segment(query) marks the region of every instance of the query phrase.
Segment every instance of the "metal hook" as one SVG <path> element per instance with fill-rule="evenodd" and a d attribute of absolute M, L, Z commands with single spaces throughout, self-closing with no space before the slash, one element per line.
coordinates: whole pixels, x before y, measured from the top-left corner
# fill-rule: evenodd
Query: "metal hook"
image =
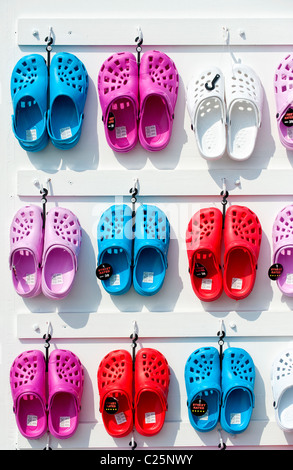
<path fill-rule="evenodd" d="M 140 26 L 137 27 L 138 32 L 138 36 L 135 39 L 136 44 L 137 42 L 137 47 L 140 47 L 142 45 L 143 41 L 143 34 Z"/>
<path fill-rule="evenodd" d="M 224 228 L 225 220 L 226 207 L 227 203 L 227 199 L 229 195 L 229 192 L 227 191 L 226 184 L 226 179 L 224 178 L 222 178 L 222 184 L 223 189 L 220 194 L 223 197 L 221 202 L 223 207 L 223 215 L 222 228 Z"/>
<path fill-rule="evenodd" d="M 228 44 L 229 40 L 229 28 L 228 30 L 227 26 L 223 26 L 223 37 L 226 44 Z"/>
<path fill-rule="evenodd" d="M 221 318 L 220 323 L 220 331 L 218 331 L 217 335 L 219 338 L 218 342 L 219 346 L 219 353 L 220 365 L 220 369 L 222 369 L 222 364 L 223 348 L 224 342 L 225 332 L 223 328 L 223 321 Z"/>
<path fill-rule="evenodd" d="M 134 441 L 134 436 L 132 436 L 130 443 L 129 441 L 129 446 L 131 446 L 131 450 L 135 450 L 137 446 L 137 444 L 135 440 Z"/>
<path fill-rule="evenodd" d="M 46 214 L 46 207 L 48 191 L 48 184 L 51 180 L 49 177 L 46 182 L 46 187 L 44 187 L 41 183 L 40 186 L 40 192 L 42 197 L 41 201 L 43 208 L 43 228 L 45 228 Z"/>
<path fill-rule="evenodd" d="M 51 55 L 53 41 L 54 41 L 52 33 L 52 28 L 50 25 L 48 35 L 45 39 L 46 43 L 47 43 L 46 47 L 47 55 L 47 60 L 48 76 L 50 73 L 50 53 Z M 49 87 L 48 89 L 48 103 L 49 101 Z"/>
<path fill-rule="evenodd" d="M 53 39 L 52 32 L 52 28 L 50 25 L 49 30 L 48 36 L 45 39 L 45 40 L 47 43 L 46 50 L 50 52 L 52 49 Z"/>
<path fill-rule="evenodd" d="M 45 340 L 45 345 L 44 345 L 46 353 L 46 372 L 48 372 L 49 351 L 50 345 L 50 341 L 52 337 L 50 332 L 52 332 L 52 329 L 51 322 L 48 322 L 47 333 L 43 335 L 43 339 Z"/>
<path fill-rule="evenodd" d="M 135 368 L 135 350 L 137 346 L 138 334 L 138 329 L 136 321 L 134 321 L 133 324 L 133 332 L 130 336 L 130 337 L 132 340 L 132 354 L 133 368 L 133 372 Z"/>
<path fill-rule="evenodd" d="M 52 448 L 50 446 L 50 434 L 48 431 L 47 436 L 47 442 L 45 448 L 42 450 L 52 450 Z"/>
<path fill-rule="evenodd" d="M 134 180 L 133 187 L 130 188 L 129 193 L 131 193 L 131 201 L 132 203 L 136 202 L 136 198 L 135 196 L 137 195 L 138 191 L 138 180 L 136 177 Z"/>
<path fill-rule="evenodd" d="M 222 435 L 221 433 L 221 429 L 218 429 L 220 443 L 218 444 L 218 448 L 220 448 L 220 450 L 224 450 L 226 449 L 226 445 L 223 441 Z"/>
<path fill-rule="evenodd" d="M 136 44 L 137 42 L 136 52 L 137 50 L 137 59 L 138 67 L 140 64 L 140 55 L 142 50 L 143 36 L 142 31 L 140 26 L 138 27 L 137 28 L 138 32 L 138 36 L 135 39 Z"/>

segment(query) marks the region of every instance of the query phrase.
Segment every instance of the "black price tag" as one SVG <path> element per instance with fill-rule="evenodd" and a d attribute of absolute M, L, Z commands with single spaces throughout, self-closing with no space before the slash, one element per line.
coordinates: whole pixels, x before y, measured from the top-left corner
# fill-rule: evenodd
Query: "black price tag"
<path fill-rule="evenodd" d="M 115 126 L 115 117 L 113 113 L 111 111 L 108 116 L 107 125 L 108 130 L 114 130 Z"/>
<path fill-rule="evenodd" d="M 106 263 L 103 263 L 98 266 L 96 270 L 96 276 L 101 280 L 106 280 L 110 278 L 113 273 L 113 271 L 112 266 Z"/>
<path fill-rule="evenodd" d="M 268 271 L 268 275 L 271 280 L 277 280 L 281 275 L 283 271 L 283 267 L 280 263 L 276 263 L 271 266 Z"/>
<path fill-rule="evenodd" d="M 194 400 L 193 401 L 190 406 L 191 413 L 196 416 L 203 416 L 208 411 L 208 407 L 206 402 L 203 399 L 199 398 Z"/>
<path fill-rule="evenodd" d="M 286 113 L 282 119 L 283 124 L 287 127 L 291 127 L 293 124 L 293 109 L 291 108 L 289 108 L 286 112 Z"/>
<path fill-rule="evenodd" d="M 104 404 L 104 411 L 108 413 L 109 414 L 113 414 L 117 413 L 119 408 L 118 401 L 118 400 L 113 397 L 107 397 Z"/>
<path fill-rule="evenodd" d="M 193 272 L 195 276 L 199 278 L 203 278 L 207 276 L 208 273 L 207 270 L 204 265 L 203 265 L 199 263 L 195 263 Z"/>

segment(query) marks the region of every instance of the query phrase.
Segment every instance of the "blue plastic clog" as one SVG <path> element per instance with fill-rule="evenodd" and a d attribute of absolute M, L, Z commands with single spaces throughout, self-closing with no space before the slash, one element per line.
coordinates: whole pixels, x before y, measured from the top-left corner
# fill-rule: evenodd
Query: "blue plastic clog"
<path fill-rule="evenodd" d="M 167 259 L 170 237 L 170 225 L 165 213 L 155 206 L 147 205 L 140 205 L 136 212 L 135 229 L 134 252 L 133 284 L 135 289 L 140 295 L 149 296 L 156 294 L 160 290 L 163 285 L 168 265 Z"/>
<path fill-rule="evenodd" d="M 188 414 L 190 422 L 194 429 L 201 432 L 208 432 L 215 428 L 218 422 L 220 413 L 221 387 L 220 381 L 221 379 L 219 353 L 215 347 L 203 347 L 194 351 L 189 357 L 185 366 L 185 382 L 187 394 L 187 398 Z"/>
<path fill-rule="evenodd" d="M 254 394 L 255 370 L 254 364 L 249 354 L 244 350 L 240 348 L 231 348 L 224 351 L 223 355 L 222 370 L 222 395 L 221 418 L 220 417 L 221 427 L 227 432 L 233 434 L 241 433 L 248 427 L 251 417 L 254 405 Z"/>
<path fill-rule="evenodd" d="M 50 78 L 49 82 L 50 90 L 50 98 L 47 127 L 52 142 L 57 148 L 64 149 L 69 149 L 76 145 L 80 138 L 84 116 L 84 109 L 86 101 L 88 89 L 88 75 L 85 66 L 75 55 L 65 52 L 60 52 L 53 56 L 50 67 Z"/>
<path fill-rule="evenodd" d="M 118 295 L 126 293 L 130 288 L 132 281 L 132 245 L 133 241 L 132 218 L 132 211 L 126 204 L 114 205 L 107 209 L 102 215 L 98 224 L 97 232 L 98 244 L 98 267 L 102 265 L 106 265 L 111 267 L 111 274 L 108 278 L 101 280 L 103 287 L 109 294 Z"/>
<path fill-rule="evenodd" d="M 34 152 L 42 150 L 48 144 L 48 136 L 46 123 L 47 115 L 48 69 L 44 58 L 38 54 L 30 54 L 20 59 L 14 67 L 11 78 L 11 94 L 13 107 L 12 124 L 12 128 L 15 136 L 18 140 L 21 147 L 27 151 Z"/>

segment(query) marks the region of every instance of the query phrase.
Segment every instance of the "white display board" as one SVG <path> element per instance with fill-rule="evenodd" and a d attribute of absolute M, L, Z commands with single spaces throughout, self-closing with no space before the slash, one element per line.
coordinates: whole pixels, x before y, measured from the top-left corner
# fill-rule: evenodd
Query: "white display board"
<path fill-rule="evenodd" d="M 272 261 L 272 225 L 279 210 L 293 202 L 293 154 L 280 144 L 276 123 L 273 80 L 276 67 L 292 49 L 293 4 L 285 0 L 282 16 L 274 1 L 245 1 L 245 7 L 234 1 L 211 1 L 208 6 L 197 0 L 172 1 L 127 2 L 122 8 L 118 0 L 106 5 L 102 2 L 89 0 L 81 7 L 79 2 L 71 0 L 69 12 L 56 0 L 51 0 L 49 9 L 35 1 L 3 0 L 0 6 L 3 39 L 0 44 L 2 61 L 1 76 L 1 126 L 2 146 L 0 194 L 2 198 L 1 269 L 1 405 L 2 426 L 0 446 L 4 449 L 43 449 L 48 445 L 53 449 L 130 449 L 131 434 L 123 439 L 113 439 L 105 430 L 99 410 L 97 371 L 99 363 L 108 352 L 121 348 L 132 350 L 130 335 L 136 330 L 138 334 L 138 347 L 152 347 L 162 352 L 168 360 L 171 376 L 165 425 L 157 436 L 146 438 L 134 431 L 133 437 L 139 449 L 216 449 L 223 441 L 228 449 L 293 449 L 293 435 L 282 431 L 275 421 L 270 375 L 274 358 L 293 338 L 293 299 L 282 295 L 277 286 L 267 275 Z M 142 54 L 151 49 L 161 50 L 173 58 L 179 73 L 179 92 L 171 141 L 165 150 L 149 153 L 138 144 L 130 153 L 122 154 L 114 153 L 106 143 L 97 88 L 97 76 L 103 61 L 113 53 L 126 50 L 136 54 L 135 38 L 140 28 L 143 35 Z M 24 151 L 13 136 L 11 122 L 10 76 L 15 63 L 26 53 L 41 53 L 46 59 L 45 38 L 50 30 L 54 39 L 52 53 L 67 51 L 77 55 L 86 66 L 89 76 L 89 87 L 81 139 L 77 146 L 67 151 L 58 150 L 51 143 L 42 151 L 34 154 Z M 193 292 L 188 271 L 185 237 L 186 227 L 192 215 L 201 208 L 212 206 L 222 209 L 220 194 L 224 186 L 229 190 L 228 205 L 238 204 L 247 206 L 257 214 L 261 222 L 263 234 L 255 286 L 250 296 L 241 301 L 232 300 L 223 294 L 219 300 L 208 304 L 200 301 Z M 41 204 L 39 186 L 48 184 L 48 209 L 57 206 L 71 209 L 79 218 L 84 233 L 78 271 L 71 294 L 61 301 L 52 301 L 42 295 L 32 299 L 22 299 L 13 290 L 8 264 L 10 223 L 17 209 L 28 203 Z M 124 202 L 131 205 L 129 189 L 138 181 L 137 205 L 147 203 L 158 205 L 170 219 L 171 233 L 167 273 L 163 288 L 154 297 L 141 297 L 132 287 L 127 294 L 117 297 L 107 295 L 95 275 L 97 255 L 97 225 L 102 212 L 112 204 Z M 253 155 L 245 162 L 232 161 L 226 153 L 219 161 L 208 162 L 200 156 L 190 124 L 185 101 L 186 86 L 191 76 L 211 65 L 217 66 L 227 75 L 234 63 L 242 63 L 253 68 L 261 79 L 264 90 L 263 118 Z M 43 336 L 50 328 L 52 332 L 51 348 L 71 349 L 80 359 L 86 372 L 79 428 L 72 438 L 60 441 L 47 436 L 35 441 L 25 439 L 18 431 L 13 413 L 9 381 L 9 369 L 15 357 L 23 351 L 34 348 L 44 349 Z M 234 436 L 221 431 L 220 426 L 208 433 L 197 433 L 189 423 L 184 378 L 185 363 L 190 354 L 200 346 L 218 346 L 218 331 L 225 330 L 224 347 L 241 347 L 251 354 L 256 368 L 255 405 L 250 425 L 244 433 Z"/>

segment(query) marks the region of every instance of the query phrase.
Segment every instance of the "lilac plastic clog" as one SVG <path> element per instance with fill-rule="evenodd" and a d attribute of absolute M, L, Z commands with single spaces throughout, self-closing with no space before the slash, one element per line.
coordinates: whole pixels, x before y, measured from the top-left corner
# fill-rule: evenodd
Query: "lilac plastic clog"
<path fill-rule="evenodd" d="M 80 224 L 78 219 L 70 210 L 58 207 L 52 209 L 47 213 L 44 241 L 42 279 L 42 289 L 45 296 L 52 299 L 62 299 L 68 295 L 72 287 L 78 265 L 78 257 L 80 250 L 82 235 Z"/>
<path fill-rule="evenodd" d="M 41 265 L 44 233 L 43 232 L 43 226 L 42 209 L 34 205 L 29 205 L 18 210 L 13 219 L 10 229 L 10 257 L 9 261 L 13 284 L 16 291 L 22 297 L 34 297 L 41 293 Z"/>
<path fill-rule="evenodd" d="M 36 439 L 41 437 L 47 430 L 46 400 L 45 389 L 45 357 L 39 350 L 31 350 L 21 353 L 14 361 L 10 370 L 10 383 L 13 402 L 13 408 L 18 428 L 21 434 L 28 439 Z"/>
<path fill-rule="evenodd" d="M 48 427 L 51 434 L 58 439 L 65 439 L 70 437 L 75 433 L 79 423 L 79 417 L 81 406 L 81 400 L 83 391 L 84 377 L 84 373 L 82 365 L 79 359 L 75 354 L 67 350 L 57 349 L 50 353 L 48 371 Z"/>
<path fill-rule="evenodd" d="M 141 60 L 139 76 L 140 113 L 139 132 L 139 139 L 142 146 L 149 151 L 159 151 L 166 147 L 170 141 L 174 117 L 174 112 L 178 94 L 179 80 L 177 69 L 173 62 L 165 53 L 153 50 L 144 53 Z"/>
<path fill-rule="evenodd" d="M 281 292 L 285 295 L 292 297 L 293 295 L 293 205 L 289 205 L 282 209 L 277 215 L 274 222 L 272 231 L 273 241 L 273 264 L 282 264 L 283 270 L 281 275 L 276 282 Z"/>
<path fill-rule="evenodd" d="M 128 152 L 136 145 L 138 137 L 137 132 L 138 106 L 138 68 L 135 56 L 131 53 L 125 52 L 120 52 L 112 55 L 104 62 L 99 72 L 98 79 L 98 92 L 102 111 L 105 133 L 108 144 L 114 151 L 121 152 Z"/>
<path fill-rule="evenodd" d="M 276 70 L 274 78 L 275 99 L 276 105 L 276 115 L 279 137 L 283 146 L 290 150 L 293 150 L 293 76 L 293 54 L 289 54 L 280 63 Z"/>

